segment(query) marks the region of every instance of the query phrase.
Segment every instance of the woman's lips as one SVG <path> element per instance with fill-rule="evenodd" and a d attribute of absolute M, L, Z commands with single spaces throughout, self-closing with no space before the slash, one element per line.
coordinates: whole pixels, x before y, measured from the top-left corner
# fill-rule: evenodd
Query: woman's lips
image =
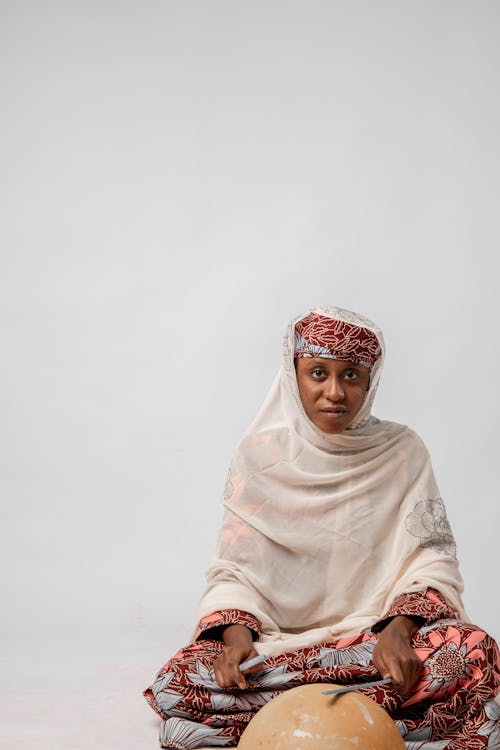
<path fill-rule="evenodd" d="M 344 409 L 339 409 L 335 410 L 331 409 L 324 409 L 319 411 L 327 417 L 333 419 L 338 419 L 346 415 L 348 410 Z"/>

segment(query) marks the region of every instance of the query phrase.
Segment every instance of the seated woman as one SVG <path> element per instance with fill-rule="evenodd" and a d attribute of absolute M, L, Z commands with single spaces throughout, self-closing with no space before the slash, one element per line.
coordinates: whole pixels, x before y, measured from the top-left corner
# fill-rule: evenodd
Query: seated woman
<path fill-rule="evenodd" d="M 409 748 L 472 750 L 500 748 L 499 706 L 494 699 L 499 689 L 499 653 L 495 640 L 469 621 L 460 598 L 463 588 L 455 552 L 455 545 L 427 451 L 419 437 L 408 427 L 372 417 L 371 408 L 383 366 L 384 344 L 381 332 L 367 319 L 340 308 L 318 308 L 293 320 L 285 340 L 283 365 L 259 413 L 238 446 L 227 481 L 224 502 L 224 518 L 215 560 L 207 572 L 207 588 L 200 605 L 198 629 L 191 643 L 168 660 L 144 695 L 163 720 L 159 738 L 163 748 L 186 750 L 203 746 L 233 747 L 255 712 L 279 692 L 307 683 L 361 683 L 391 676 L 392 683 L 362 690 L 391 714 Z M 260 653 L 267 655 L 265 662 L 242 673 L 238 665 Z"/>

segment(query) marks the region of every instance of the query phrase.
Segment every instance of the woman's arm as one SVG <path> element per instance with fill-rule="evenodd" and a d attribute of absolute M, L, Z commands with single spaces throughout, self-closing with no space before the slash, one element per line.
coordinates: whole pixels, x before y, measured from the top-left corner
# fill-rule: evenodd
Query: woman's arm
<path fill-rule="evenodd" d="M 225 628 L 222 636 L 224 645 L 224 649 L 214 663 L 214 670 L 216 679 L 219 686 L 225 688 L 233 686 L 237 686 L 241 689 L 246 689 L 247 685 L 244 674 L 239 669 L 239 665 L 243 662 L 254 657 L 257 653 L 253 646 L 253 640 L 251 631 L 244 625 L 235 624 Z M 246 674 L 261 670 L 262 666 L 257 666 L 245 671 Z"/>
<path fill-rule="evenodd" d="M 407 694 L 419 679 L 422 671 L 422 664 L 411 646 L 411 639 L 419 627 L 412 619 L 403 615 L 398 615 L 391 620 L 381 632 L 373 653 L 373 662 L 384 679 L 391 677 L 394 688 L 403 694 Z"/>
<path fill-rule="evenodd" d="M 392 677 L 394 688 L 403 694 L 407 694 L 419 679 L 422 671 L 422 665 L 411 645 L 412 638 L 419 628 L 436 620 L 456 616 L 437 590 L 429 588 L 424 591 L 404 594 L 396 598 L 383 618 L 373 626 L 372 631 L 380 634 L 373 653 L 373 661 L 383 678 Z"/>
<path fill-rule="evenodd" d="M 252 614 L 236 609 L 225 609 L 210 614 L 201 619 L 196 636 L 196 640 L 209 639 L 222 641 L 224 645 L 223 651 L 214 662 L 214 671 L 216 680 L 220 687 L 226 688 L 234 685 L 244 690 L 247 686 L 244 674 L 239 671 L 239 664 L 257 655 L 252 643 L 259 637 L 260 625 L 257 619 Z M 261 665 L 245 670 L 245 674 L 251 674 L 262 669 Z"/>

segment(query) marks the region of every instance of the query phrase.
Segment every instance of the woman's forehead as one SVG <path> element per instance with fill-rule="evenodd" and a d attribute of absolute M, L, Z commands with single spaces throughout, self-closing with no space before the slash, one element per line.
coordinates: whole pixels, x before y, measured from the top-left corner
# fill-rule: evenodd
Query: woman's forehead
<path fill-rule="evenodd" d="M 350 360 L 343 360 L 338 358 L 328 357 L 330 358 L 322 357 L 302 357 L 295 360 L 299 363 L 298 367 L 305 368 L 309 366 L 320 366 L 327 369 L 333 369 L 338 370 L 346 368 L 354 368 L 368 371 L 368 368 L 358 363 L 355 363 Z"/>

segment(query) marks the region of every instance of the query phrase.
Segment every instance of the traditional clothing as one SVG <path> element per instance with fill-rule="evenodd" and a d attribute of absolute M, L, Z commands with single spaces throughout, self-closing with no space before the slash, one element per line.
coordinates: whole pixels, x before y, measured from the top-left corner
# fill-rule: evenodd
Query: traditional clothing
<path fill-rule="evenodd" d="M 421 617 L 424 625 L 413 638 L 413 647 L 424 663 L 424 673 L 409 697 L 400 696 L 390 687 L 367 690 L 396 720 L 409 747 L 457 750 L 492 747 L 488 739 L 500 732 L 494 699 L 499 683 L 498 648 L 488 635 L 468 622 L 461 598 L 463 588 L 452 535 L 426 447 L 409 427 L 372 417 L 371 409 L 384 361 L 384 336 L 371 321 L 339 308 L 317 308 L 292 321 L 284 341 L 283 365 L 258 415 L 239 444 L 230 469 L 224 499 L 224 518 L 215 559 L 207 572 L 207 587 L 199 608 L 199 625 L 192 644 L 167 663 L 145 695 L 165 721 L 162 727 L 162 747 L 186 750 L 205 745 L 233 746 L 254 711 L 280 691 L 307 682 L 367 681 L 377 673 L 370 656 L 381 628 L 397 613 Z M 305 414 L 298 388 L 293 356 L 331 357 L 354 362 L 370 369 L 370 385 L 359 412 L 344 432 L 324 434 Z M 221 627 L 234 623 L 246 624 L 254 633 L 256 650 L 269 656 L 262 672 L 249 678 L 247 691 L 220 689 L 215 682 L 212 663 L 221 650 Z"/>

